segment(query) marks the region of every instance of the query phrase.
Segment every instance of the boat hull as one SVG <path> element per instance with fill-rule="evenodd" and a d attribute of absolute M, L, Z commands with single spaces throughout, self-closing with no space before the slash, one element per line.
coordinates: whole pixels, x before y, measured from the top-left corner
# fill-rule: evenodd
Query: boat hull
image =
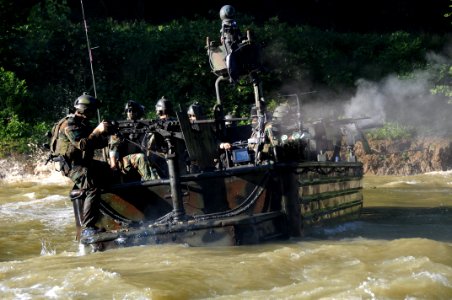
<path fill-rule="evenodd" d="M 180 176 L 181 209 L 175 212 L 170 180 L 161 180 L 145 182 L 134 182 L 117 185 L 103 191 L 101 205 L 102 216 L 97 225 L 105 231 L 87 238 L 80 238 L 81 244 L 93 246 L 96 251 L 122 247 L 170 243 L 185 244 L 189 246 L 225 246 L 246 245 L 303 236 L 314 226 L 358 218 L 363 205 L 362 186 L 362 164 L 358 162 L 303 162 L 290 164 L 272 164 L 260 166 L 245 166 L 232 168 L 225 171 L 217 171 L 185 175 Z"/>

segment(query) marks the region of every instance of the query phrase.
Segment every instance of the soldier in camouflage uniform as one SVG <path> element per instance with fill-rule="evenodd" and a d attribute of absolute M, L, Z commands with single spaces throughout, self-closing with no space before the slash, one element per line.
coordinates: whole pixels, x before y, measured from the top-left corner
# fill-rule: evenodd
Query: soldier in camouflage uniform
<path fill-rule="evenodd" d="M 98 219 L 99 212 L 100 192 L 99 188 L 105 185 L 108 181 L 110 172 L 108 164 L 105 162 L 93 159 L 95 149 L 99 149 L 104 148 L 107 144 L 108 140 L 106 135 L 108 130 L 108 123 L 103 121 L 94 129 L 88 122 L 94 117 L 99 106 L 98 100 L 90 95 L 83 94 L 75 100 L 74 107 L 76 112 L 65 117 L 60 124 L 57 134 L 55 155 L 59 158 L 60 168 L 63 174 L 71 179 L 77 188 L 84 191 L 85 195 L 83 210 L 81 217 L 82 232 L 82 236 L 88 236 L 97 232 L 96 223 Z"/>
<path fill-rule="evenodd" d="M 165 158 L 165 154 L 168 150 L 167 148 L 167 144 L 164 139 L 163 136 L 158 133 L 151 133 L 147 138 L 147 152 L 151 165 L 156 168 L 159 178 L 169 178 L 168 166 Z M 173 107 L 171 101 L 163 96 L 157 102 L 155 106 L 155 111 L 157 115 L 159 122 L 164 122 L 168 121 L 175 120 L 172 116 L 174 115 Z"/>
<path fill-rule="evenodd" d="M 276 107 L 273 113 L 271 122 L 266 122 L 264 129 L 264 142 L 261 153 L 263 159 L 269 159 L 279 161 L 301 157 L 302 153 L 298 152 L 303 152 L 307 142 L 303 138 L 303 133 L 297 122 L 294 115 L 291 111 L 290 107 L 287 103 L 283 103 Z"/>
<path fill-rule="evenodd" d="M 190 121 L 193 122 L 197 120 L 201 120 L 205 117 L 204 116 L 203 110 L 201 106 L 198 102 L 194 102 L 188 107 L 187 111 L 187 115 Z"/>
<path fill-rule="evenodd" d="M 255 155 L 259 153 L 261 151 L 258 151 L 260 141 L 258 127 L 258 117 L 257 108 L 255 104 L 253 104 L 250 110 L 250 114 L 249 119 L 250 117 L 251 134 L 250 138 L 248 140 L 248 147 L 252 162 L 253 161 L 257 160 L 256 159 Z"/>
<path fill-rule="evenodd" d="M 141 137 L 137 135 L 124 137 L 120 134 L 114 134 L 110 136 L 109 145 L 109 151 L 110 167 L 115 171 L 119 170 L 124 174 L 130 174 L 134 169 L 138 172 L 143 181 L 158 179 L 158 175 L 150 167 L 141 145 L 142 143 Z M 124 110 L 128 120 L 135 121 L 141 119 L 144 115 L 144 106 L 133 100 L 129 100 L 126 104 Z"/>
<path fill-rule="evenodd" d="M 272 115 L 272 121 L 265 124 L 264 131 L 265 141 L 264 152 L 268 152 L 267 148 L 271 147 L 280 146 L 282 141 L 281 139 L 283 135 L 287 133 L 287 125 L 292 123 L 289 117 L 290 108 L 288 104 L 284 103 L 276 107 Z"/>

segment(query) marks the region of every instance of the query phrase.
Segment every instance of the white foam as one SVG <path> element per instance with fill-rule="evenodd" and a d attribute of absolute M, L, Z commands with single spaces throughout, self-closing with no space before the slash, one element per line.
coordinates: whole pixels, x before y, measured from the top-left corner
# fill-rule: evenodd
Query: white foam
<path fill-rule="evenodd" d="M 414 275 L 412 276 L 417 279 L 422 279 L 422 280 L 426 279 L 430 279 L 431 281 L 439 283 L 446 287 L 451 288 L 452 286 L 451 282 L 449 282 L 448 278 L 445 276 L 441 274 L 429 272 L 427 271 L 420 271 L 422 272 L 412 274 Z"/>
<path fill-rule="evenodd" d="M 398 180 L 400 181 L 395 181 L 389 182 L 383 185 L 386 186 L 390 186 L 407 185 L 415 185 L 419 184 L 419 182 L 415 180 L 408 180 L 404 181 L 402 180 Z"/>
<path fill-rule="evenodd" d="M 39 184 L 60 184 L 65 185 L 71 182 L 69 178 L 67 178 L 61 174 L 62 173 L 56 170 L 52 162 L 47 164 L 43 161 L 36 162 L 33 172 L 27 171 L 24 163 L 17 162 L 10 159 L 0 159 L 0 183 L 2 182 L 11 183 L 25 181 L 35 182 Z"/>
<path fill-rule="evenodd" d="M 71 206 L 66 203 L 69 197 L 61 195 L 50 195 L 40 199 L 33 199 L 11 202 L 0 205 L 0 213 L 2 222 L 18 222 L 20 219 L 20 222 L 39 221 L 47 226 L 58 228 L 70 222 L 73 211 Z M 47 209 L 41 209 L 44 205 Z"/>
<path fill-rule="evenodd" d="M 452 170 L 448 170 L 446 171 L 439 171 L 429 172 L 425 173 L 425 175 L 429 175 L 436 176 L 434 175 L 447 176 L 452 176 Z"/>

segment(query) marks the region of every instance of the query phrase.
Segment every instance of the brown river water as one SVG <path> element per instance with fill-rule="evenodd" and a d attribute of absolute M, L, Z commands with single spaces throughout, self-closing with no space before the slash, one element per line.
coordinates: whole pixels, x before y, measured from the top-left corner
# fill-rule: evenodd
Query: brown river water
<path fill-rule="evenodd" d="M 74 240 L 74 220 L 71 203 L 67 196 L 72 185 L 57 173 L 47 177 L 3 178 L 0 183 L 0 299 L 452 299 L 452 172 L 441 172 L 412 176 L 364 176 L 364 211 L 359 220 L 332 227 L 317 228 L 303 238 L 254 246 L 193 248 L 182 245 L 141 246 L 95 253 L 85 253 Z"/>

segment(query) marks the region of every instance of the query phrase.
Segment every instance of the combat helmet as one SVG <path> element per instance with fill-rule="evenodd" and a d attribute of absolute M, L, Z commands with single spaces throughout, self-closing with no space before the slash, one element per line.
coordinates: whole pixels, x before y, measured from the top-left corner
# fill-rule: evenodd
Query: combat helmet
<path fill-rule="evenodd" d="M 283 104 L 278 105 L 275 109 L 272 116 L 272 120 L 275 122 L 284 123 L 288 121 L 288 116 L 290 112 L 290 108 L 288 104 L 287 103 L 283 103 Z"/>
<path fill-rule="evenodd" d="M 135 119 L 139 119 L 143 117 L 145 112 L 145 110 L 144 106 L 134 100 L 129 100 L 126 104 L 124 110 L 125 114 L 127 115 L 128 112 L 132 112 L 133 114 L 133 118 Z"/>
<path fill-rule="evenodd" d="M 203 117 L 203 111 L 201 105 L 198 103 L 200 102 L 193 102 L 195 103 L 191 104 L 187 110 L 187 114 L 189 117 L 192 116 L 197 117 L 195 118 L 199 120 Z"/>
<path fill-rule="evenodd" d="M 76 99 L 74 103 L 74 107 L 76 110 L 78 112 L 85 115 L 90 113 L 94 113 L 100 106 L 100 102 L 94 97 L 85 93 L 84 93 Z"/>
<path fill-rule="evenodd" d="M 173 112 L 172 104 L 171 103 L 168 99 L 163 96 L 162 97 L 162 98 L 158 100 L 155 106 L 156 111 L 157 115 L 171 115 Z"/>

